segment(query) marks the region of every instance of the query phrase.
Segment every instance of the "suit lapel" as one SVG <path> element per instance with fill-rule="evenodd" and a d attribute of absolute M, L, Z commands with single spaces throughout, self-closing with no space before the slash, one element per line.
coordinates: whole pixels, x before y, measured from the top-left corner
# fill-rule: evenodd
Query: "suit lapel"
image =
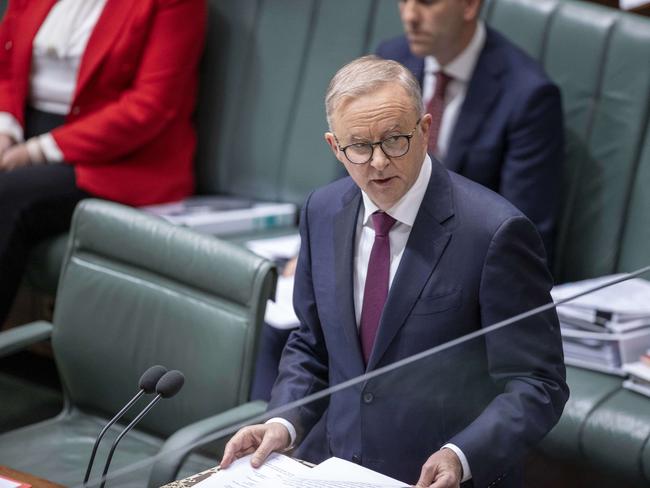
<path fill-rule="evenodd" d="M 354 249 L 357 220 L 361 205 L 361 193 L 356 186 L 343 196 L 343 206 L 336 216 L 334 223 L 335 275 L 335 289 L 336 305 L 339 309 L 339 316 L 347 341 L 350 354 L 348 354 L 351 369 L 350 374 L 357 376 L 364 372 L 364 367 L 355 316 L 353 282 L 354 256 Z"/>
<path fill-rule="evenodd" d="M 445 159 L 445 165 L 448 169 L 462 174 L 465 156 L 483 123 L 487 120 L 492 107 L 501 95 L 502 87 L 500 79 L 504 68 L 503 61 L 496 51 L 495 39 L 491 30 L 487 28 L 485 45 L 479 57 L 473 74 L 450 141 L 448 153 Z"/>
<path fill-rule="evenodd" d="M 403 61 L 403 65 L 411 71 L 419 82 L 421 89 L 423 84 L 424 78 L 424 58 L 418 57 L 411 55 Z"/>
<path fill-rule="evenodd" d="M 430 181 L 407 243 L 403 256 L 392 284 L 380 322 L 379 328 L 368 366 L 368 370 L 375 368 L 398 332 L 404 324 L 412 308 L 436 266 L 446 247 L 451 235 L 441 223 L 453 215 L 453 207 L 449 175 L 439 162 L 433 161 Z"/>
<path fill-rule="evenodd" d="M 117 37 L 121 35 L 121 27 L 134 9 L 134 3 L 130 0 L 107 0 L 106 4 L 90 37 L 85 51 L 80 64 L 77 85 L 75 95 L 75 99 L 82 91 L 88 82 L 115 41 Z"/>

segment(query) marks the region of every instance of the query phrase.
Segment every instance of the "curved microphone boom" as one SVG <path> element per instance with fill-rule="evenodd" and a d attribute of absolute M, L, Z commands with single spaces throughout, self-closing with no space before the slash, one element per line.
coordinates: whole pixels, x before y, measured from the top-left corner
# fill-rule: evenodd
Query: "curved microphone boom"
<path fill-rule="evenodd" d="M 156 385 L 155 390 L 157 394 L 155 398 L 127 425 L 114 441 L 109 452 L 102 475 L 102 480 L 100 488 L 104 488 L 106 481 L 106 476 L 115 450 L 117 445 L 126 434 L 146 415 L 161 398 L 170 398 L 177 394 L 183 386 L 185 378 L 183 374 L 177 370 L 171 370 L 164 374 L 159 380 Z"/>
<path fill-rule="evenodd" d="M 83 482 L 85 486 L 91 474 L 92 467 L 99 443 L 109 428 L 127 412 L 139 398 L 145 394 L 150 394 L 154 392 L 157 384 L 167 371 L 166 367 L 159 365 L 154 365 L 147 369 L 142 375 L 139 381 L 139 391 L 104 427 L 98 436 L 93 447 Z"/>

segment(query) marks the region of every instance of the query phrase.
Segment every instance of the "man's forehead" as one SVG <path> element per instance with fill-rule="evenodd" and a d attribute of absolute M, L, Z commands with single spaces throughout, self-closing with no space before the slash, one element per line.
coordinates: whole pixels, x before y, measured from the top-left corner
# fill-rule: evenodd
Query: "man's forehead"
<path fill-rule="evenodd" d="M 379 125 L 388 130 L 393 126 L 398 128 L 403 124 L 408 123 L 414 114 L 416 116 L 412 101 L 401 86 L 397 85 L 392 87 L 388 86 L 357 96 L 350 96 L 343 98 L 336 108 L 333 119 L 334 125 L 357 126 Z"/>

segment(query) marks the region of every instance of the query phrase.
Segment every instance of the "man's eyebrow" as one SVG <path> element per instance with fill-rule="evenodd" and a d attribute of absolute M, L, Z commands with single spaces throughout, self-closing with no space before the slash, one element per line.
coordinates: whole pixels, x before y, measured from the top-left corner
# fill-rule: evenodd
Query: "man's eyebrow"
<path fill-rule="evenodd" d="M 403 131 L 401 128 L 399 123 L 395 123 L 395 124 L 384 130 L 381 134 L 380 139 L 391 133 L 395 134 L 399 133 L 400 135 Z M 351 143 L 362 142 L 368 142 L 371 140 L 366 136 L 362 136 L 354 134 L 355 135 L 348 135 L 348 138 Z"/>

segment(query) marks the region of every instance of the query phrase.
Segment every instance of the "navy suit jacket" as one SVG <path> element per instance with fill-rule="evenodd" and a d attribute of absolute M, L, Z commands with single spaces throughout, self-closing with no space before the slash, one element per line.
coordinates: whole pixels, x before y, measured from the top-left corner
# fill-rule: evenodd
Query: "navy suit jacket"
<path fill-rule="evenodd" d="M 539 64 L 499 33 L 486 26 L 486 41 L 468 86 L 467 93 L 450 140 L 448 153 L 443 161 L 446 167 L 501 194 L 533 221 L 541 235 L 550 261 L 553 249 L 560 194 L 560 180 L 564 155 L 564 134 L 560 90 L 547 78 Z M 377 50 L 378 56 L 398 61 L 412 71 L 422 85 L 424 74 L 424 59 L 412 55 L 406 37 L 402 36 L 382 43 Z"/>
<path fill-rule="evenodd" d="M 425 459 L 449 441 L 461 448 L 469 462 L 476 488 L 496 481 L 498 486 L 520 486 L 519 464 L 527 449 L 539 441 L 558 420 L 568 395 L 557 316 L 553 310 L 437 354 L 282 415 L 296 426 L 300 443 L 298 455 L 316 463 L 332 455 L 357 462 L 408 483 L 416 482 Z M 499 195 L 450 171 L 434 160 L 432 175 L 389 293 L 367 370 L 373 370 L 449 341 L 550 301 L 552 280 L 545 263 L 543 245 L 532 223 Z M 294 287 L 294 307 L 302 325 L 292 333 L 284 350 L 270 404 L 272 409 L 361 375 L 366 371 L 359 343 L 353 300 L 353 259 L 358 212 L 363 208 L 360 190 L 348 176 L 312 193 L 303 208 L 300 225 L 302 240 Z"/>

